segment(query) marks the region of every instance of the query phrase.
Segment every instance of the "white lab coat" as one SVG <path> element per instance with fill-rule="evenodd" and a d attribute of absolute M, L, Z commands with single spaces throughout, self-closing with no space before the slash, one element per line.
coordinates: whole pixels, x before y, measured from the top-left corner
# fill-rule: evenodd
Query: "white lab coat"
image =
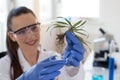
<path fill-rule="evenodd" d="M 84 80 L 84 71 L 81 63 L 79 67 L 76 67 L 78 68 L 64 66 L 60 71 L 61 71 L 61 73 L 58 77 L 59 80 Z M 0 60 L 0 80 L 10 80 L 10 60 L 8 55 L 7 55 L 1 59 Z M 31 68 L 30 64 L 26 61 L 22 53 L 20 47 L 18 50 L 18 54 L 20 62 L 21 66 L 22 64 L 23 71 L 26 71 Z M 51 51 L 47 52 L 44 52 L 40 50 L 40 54 L 38 58 L 38 62 L 39 62 L 45 59 L 46 58 L 51 56 L 54 55 L 54 52 L 49 52 Z"/>

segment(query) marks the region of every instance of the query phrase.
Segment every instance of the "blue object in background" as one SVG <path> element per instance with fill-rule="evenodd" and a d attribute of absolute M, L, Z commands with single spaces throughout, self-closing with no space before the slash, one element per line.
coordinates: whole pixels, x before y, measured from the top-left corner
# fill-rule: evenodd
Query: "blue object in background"
<path fill-rule="evenodd" d="M 111 58 L 110 56 L 109 61 L 109 80 L 114 80 L 114 58 Z"/>
<path fill-rule="evenodd" d="M 70 21 L 72 21 L 72 17 L 68 17 L 66 18 Z"/>
<path fill-rule="evenodd" d="M 103 75 L 93 75 L 92 78 L 92 80 L 104 80 L 104 79 Z"/>
<path fill-rule="evenodd" d="M 106 80 L 104 79 L 104 75 L 105 69 L 103 67 L 99 67 L 95 66 L 97 67 L 94 66 L 92 72 L 92 80 Z"/>

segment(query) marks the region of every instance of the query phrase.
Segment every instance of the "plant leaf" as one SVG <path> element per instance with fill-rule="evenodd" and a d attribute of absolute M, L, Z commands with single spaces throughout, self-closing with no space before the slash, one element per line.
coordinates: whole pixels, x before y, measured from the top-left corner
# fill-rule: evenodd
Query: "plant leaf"
<path fill-rule="evenodd" d="M 89 35 L 89 34 L 86 30 L 82 29 L 74 29 L 74 30 L 76 33 L 81 34 L 87 37 L 88 39 Z M 83 31 L 87 34 L 85 34 L 82 32 L 80 31 Z"/>
<path fill-rule="evenodd" d="M 87 21 L 83 21 L 83 22 L 80 26 L 84 25 Z"/>
<path fill-rule="evenodd" d="M 74 28 L 82 22 L 82 20 L 81 20 L 77 22 L 73 25 L 73 29 Z"/>
<path fill-rule="evenodd" d="M 82 29 L 73 29 L 76 31 L 81 31 L 88 32 L 86 30 Z"/>
<path fill-rule="evenodd" d="M 56 21 L 56 24 L 65 25 L 69 25 L 67 23 L 60 21 Z"/>
<path fill-rule="evenodd" d="M 72 26 L 72 25 L 70 21 L 66 18 L 64 18 L 66 22 L 70 25 L 71 28 Z"/>
<path fill-rule="evenodd" d="M 88 38 L 88 35 L 81 32 L 75 32 L 81 35 L 87 36 Z"/>
<path fill-rule="evenodd" d="M 52 31 L 53 29 L 58 27 L 59 26 L 55 26 L 53 27 L 52 27 L 50 31 L 50 36 L 52 33 Z"/>
<path fill-rule="evenodd" d="M 75 34 L 75 35 L 82 44 L 87 46 L 87 47 L 91 52 L 91 50 L 88 44 L 89 42 L 84 40 L 84 39 Z M 88 50 L 86 49 L 85 47 L 86 51 Z"/>
<path fill-rule="evenodd" d="M 46 31 L 47 32 L 51 27 L 52 26 L 49 26 Z"/>
<path fill-rule="evenodd" d="M 67 25 L 63 25 L 57 24 L 53 24 L 53 26 L 59 26 L 55 28 L 58 28 L 69 27 Z"/>
<path fill-rule="evenodd" d="M 59 18 L 64 19 L 68 25 L 70 25 L 71 28 L 72 26 L 72 25 L 70 21 L 66 18 L 62 17 L 56 17 Z"/>
<path fill-rule="evenodd" d="M 75 28 L 78 28 L 84 25 L 87 21 L 82 21 L 84 22 L 80 22 L 82 23 Z"/>

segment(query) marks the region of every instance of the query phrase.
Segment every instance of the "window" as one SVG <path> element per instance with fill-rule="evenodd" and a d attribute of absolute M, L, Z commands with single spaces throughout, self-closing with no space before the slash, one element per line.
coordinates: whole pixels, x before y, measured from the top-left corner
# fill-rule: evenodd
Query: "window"
<path fill-rule="evenodd" d="M 6 41 L 6 24 L 7 12 L 7 8 L 8 10 L 7 5 L 7 0 L 1 0 L 0 5 L 0 52 L 6 51 L 6 43 L 5 45 Z"/>
<path fill-rule="evenodd" d="M 69 17 L 97 17 L 98 19 L 99 15 L 99 0 L 62 0 L 62 16 Z"/>
<path fill-rule="evenodd" d="M 0 5 L 0 17 L 1 15 L 0 22 L 0 52 L 6 51 L 6 32 L 7 26 L 6 28 L 7 24 L 6 26 L 7 21 L 6 23 L 7 19 L 8 13 L 13 7 L 20 6 L 26 6 L 32 9 L 33 9 L 33 0 L 21 0 L 23 1 L 19 0 L 1 0 Z"/>
<path fill-rule="evenodd" d="M 16 5 L 13 6 L 25 6 L 33 10 L 34 10 L 34 4 L 33 0 L 16 0 Z"/>
<path fill-rule="evenodd" d="M 40 4 L 39 7 L 40 12 L 39 13 L 41 22 L 42 21 L 46 21 L 51 19 L 52 17 L 52 0 L 40 0 L 39 3 Z"/>

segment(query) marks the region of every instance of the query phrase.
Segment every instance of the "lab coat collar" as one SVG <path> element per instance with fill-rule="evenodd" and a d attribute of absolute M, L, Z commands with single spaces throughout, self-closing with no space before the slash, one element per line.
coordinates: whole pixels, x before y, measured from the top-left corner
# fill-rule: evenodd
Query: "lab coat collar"
<path fill-rule="evenodd" d="M 32 67 L 27 61 L 24 56 L 22 52 L 21 48 L 18 48 L 18 55 L 20 63 L 22 67 L 23 71 L 26 71 Z M 37 64 L 40 60 L 41 61 L 42 58 L 40 57 L 44 56 L 43 52 L 42 51 L 40 45 L 38 48 L 39 54 Z"/>

